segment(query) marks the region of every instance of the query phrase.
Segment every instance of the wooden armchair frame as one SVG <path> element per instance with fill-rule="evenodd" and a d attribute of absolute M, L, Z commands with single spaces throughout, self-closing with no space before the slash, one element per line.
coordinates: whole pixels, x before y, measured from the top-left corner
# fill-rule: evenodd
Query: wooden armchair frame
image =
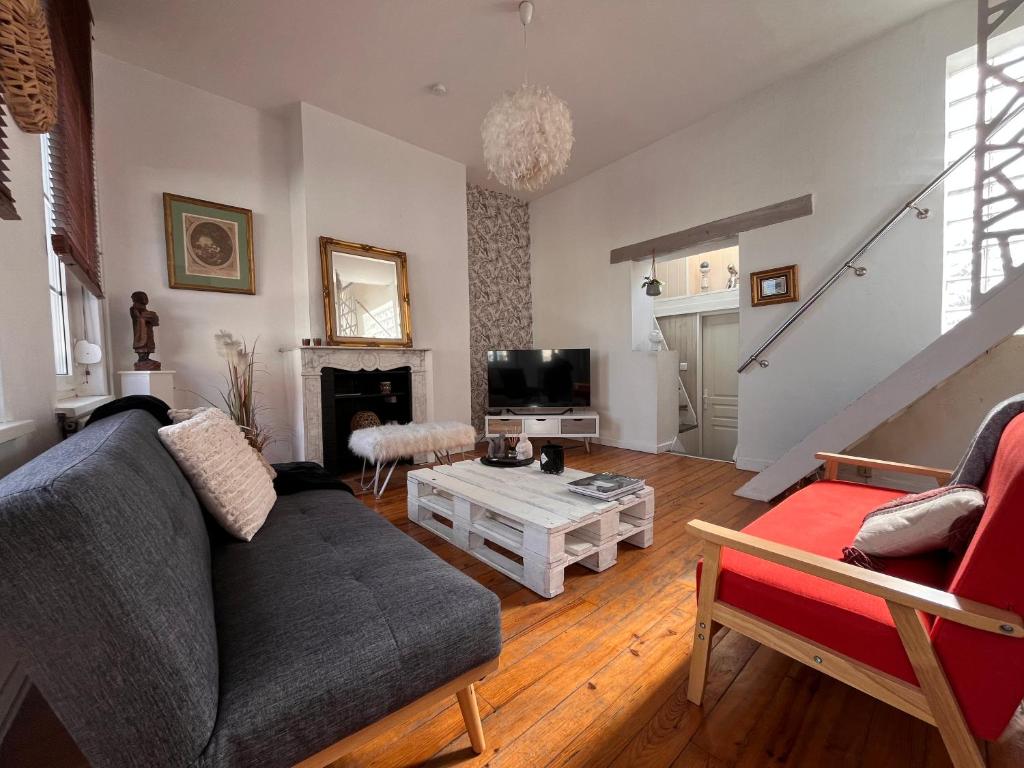
<path fill-rule="evenodd" d="M 703 564 L 688 688 L 688 700 L 700 706 L 708 673 L 712 635 L 723 625 L 937 727 L 955 768 L 981 768 L 986 765 L 982 751 L 968 727 L 920 614 L 930 614 L 982 631 L 1024 639 L 1024 623 L 1019 615 L 930 587 L 854 566 L 702 521 L 690 521 L 688 529 L 704 541 Z M 729 548 L 885 599 L 919 684 L 914 685 L 834 651 L 717 599 L 722 548 Z M 818 454 L 826 463 L 826 478 L 834 476 L 840 462 L 933 476 L 944 482 L 951 474 L 943 470 L 828 454 Z"/>
<path fill-rule="evenodd" d="M 499 668 L 499 659 L 496 658 L 463 674 L 396 711 L 296 764 L 293 768 L 323 768 L 362 746 L 391 728 L 400 725 L 454 693 L 467 729 L 473 751 L 477 754 L 483 753 L 486 748 L 486 743 L 475 694 L 474 684 Z"/>

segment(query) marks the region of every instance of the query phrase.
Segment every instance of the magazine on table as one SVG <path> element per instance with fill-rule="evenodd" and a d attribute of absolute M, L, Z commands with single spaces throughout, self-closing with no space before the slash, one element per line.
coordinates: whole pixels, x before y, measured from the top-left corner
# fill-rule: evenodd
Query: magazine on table
<path fill-rule="evenodd" d="M 570 482 L 567 486 L 570 491 L 604 500 L 611 500 L 638 491 L 644 487 L 644 480 L 612 473 L 599 473 Z"/>

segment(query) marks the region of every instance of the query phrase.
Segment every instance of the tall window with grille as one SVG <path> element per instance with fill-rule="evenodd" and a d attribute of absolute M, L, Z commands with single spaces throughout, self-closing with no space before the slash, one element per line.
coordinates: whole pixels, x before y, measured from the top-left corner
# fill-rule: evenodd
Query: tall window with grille
<path fill-rule="evenodd" d="M 51 174 L 49 136 L 43 135 L 41 140 L 43 203 L 45 222 L 45 245 L 47 253 L 49 284 L 49 294 L 53 339 L 55 371 L 57 376 L 68 376 L 72 375 L 71 358 L 71 338 L 68 299 L 68 283 L 65 267 L 53 248 L 51 234 L 54 230 L 54 194 Z"/>
<path fill-rule="evenodd" d="M 945 217 L 942 312 L 942 331 L 946 332 L 971 313 L 975 185 L 975 162 L 973 156 L 949 176 L 945 183 Z M 977 49 L 973 47 L 949 57 L 947 64 L 946 99 L 946 131 L 945 154 L 948 164 L 975 145 L 977 140 L 977 92 L 978 86 Z M 993 38 L 989 45 L 992 61 L 1007 64 L 1007 74 L 1018 80 L 1024 79 L 1024 27 Z M 997 242 L 987 239 L 981 255 L 980 289 L 983 294 L 1003 280 L 1003 268 Z M 990 79 L 986 96 L 986 110 L 988 119 L 998 113 L 1015 94 L 1012 86 Z M 1015 266 L 1024 261 L 1024 236 L 1010 237 L 1011 260 Z M 1000 134 L 1024 132 L 1024 114 L 1015 117 L 1000 130 Z M 1019 185 L 1024 180 L 1024 169 L 1008 168 L 1012 180 Z M 987 206 L 988 211 L 996 213 L 1005 202 Z M 986 188 L 986 197 L 990 197 L 999 190 Z"/>

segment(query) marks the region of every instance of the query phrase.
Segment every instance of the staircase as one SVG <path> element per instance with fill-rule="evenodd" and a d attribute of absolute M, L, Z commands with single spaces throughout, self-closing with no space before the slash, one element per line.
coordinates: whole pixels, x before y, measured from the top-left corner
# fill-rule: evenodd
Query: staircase
<path fill-rule="evenodd" d="M 678 401 L 678 432 L 670 450 L 674 452 L 683 452 L 683 447 L 680 440 L 681 435 L 698 427 L 696 412 L 681 377 L 677 371 Z M 670 349 L 658 318 L 654 317 L 654 326 L 665 340 L 665 349 Z"/>
<path fill-rule="evenodd" d="M 857 261 L 911 211 L 926 219 L 929 211 L 917 205 L 958 167 L 973 158 L 975 169 L 971 314 L 896 370 L 811 432 L 736 492 L 742 497 L 764 501 L 775 498 L 818 468 L 817 452 L 841 452 L 884 423 L 900 414 L 916 401 L 1024 326 L 1024 264 L 1014 264 L 1010 240 L 1021 234 L 1017 217 L 1024 213 L 1024 184 L 1009 168 L 1024 156 L 1022 123 L 1016 119 L 1024 114 L 1024 84 L 1016 70 L 1010 70 L 1020 60 L 988 47 L 998 29 L 1023 2 L 1015 0 L 1000 3 L 978 0 L 977 66 L 979 87 L 975 95 L 978 116 L 975 146 L 965 152 L 900 209 L 796 309 L 742 364 L 738 371 L 770 365 L 765 353 L 848 272 L 861 277 L 867 272 Z M 1002 265 L 1002 280 L 985 294 L 982 265 L 985 254 L 997 253 Z M 998 95 L 991 83 L 1001 83 L 1006 89 Z"/>
<path fill-rule="evenodd" d="M 813 458 L 816 452 L 841 452 L 875 428 L 893 418 L 937 386 L 1024 326 L 1024 275 L 1017 275 L 1004 284 L 969 316 L 929 345 L 894 372 L 813 431 L 775 462 L 735 492 L 742 497 L 762 501 L 771 500 L 817 469 L 821 462 Z"/>

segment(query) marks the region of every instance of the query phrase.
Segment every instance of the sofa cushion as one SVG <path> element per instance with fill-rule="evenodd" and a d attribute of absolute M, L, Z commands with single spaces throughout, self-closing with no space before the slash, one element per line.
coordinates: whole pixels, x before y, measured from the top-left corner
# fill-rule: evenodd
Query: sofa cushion
<path fill-rule="evenodd" d="M 0 631 L 25 653 L 31 676 L 93 767 L 187 765 L 201 753 L 214 727 L 218 699 L 218 662 L 211 588 L 210 547 L 202 515 L 193 490 L 155 436 L 159 423 L 146 412 L 137 410 L 109 415 L 0 480 Z"/>
<path fill-rule="evenodd" d="M 200 765 L 209 766 L 239 765 L 286 766 L 305 758 L 499 654 L 501 645 L 499 598 L 430 552 L 346 492 L 325 490 L 280 497 L 261 531 L 250 544 L 227 540 L 213 549 L 213 568 L 218 630 L 221 652 L 221 702 L 217 725 Z"/>
<path fill-rule="evenodd" d="M 912 683 L 917 681 L 884 600 L 850 588 L 725 548 L 722 557 L 718 597 L 722 601 L 843 654 Z M 841 559 L 843 548 L 853 539 L 865 515 L 878 506 L 904 494 L 900 491 L 839 481 L 820 481 L 798 491 L 742 530 L 746 533 L 837 560 Z M 941 554 L 887 560 L 886 574 L 942 588 L 948 559 Z"/>

